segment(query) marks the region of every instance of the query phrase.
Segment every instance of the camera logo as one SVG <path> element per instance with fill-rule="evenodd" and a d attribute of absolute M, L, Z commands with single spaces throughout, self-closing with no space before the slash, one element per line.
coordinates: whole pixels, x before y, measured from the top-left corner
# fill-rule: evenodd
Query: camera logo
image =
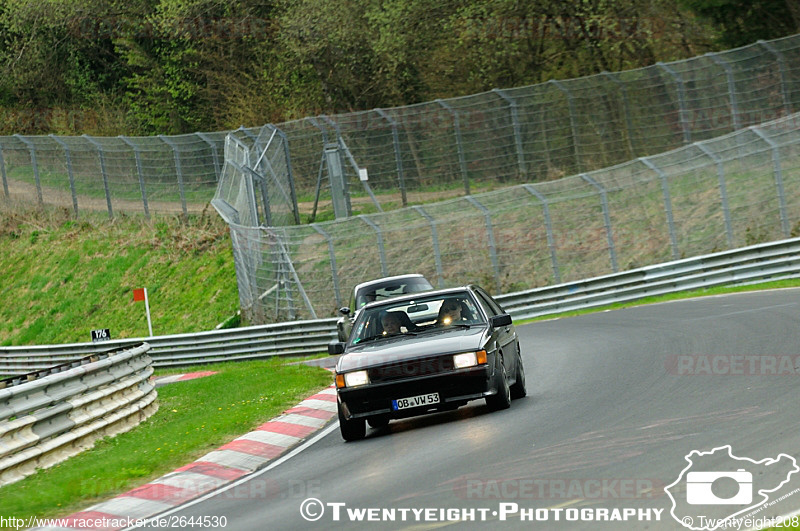
<path fill-rule="evenodd" d="M 686 502 L 692 505 L 747 505 L 752 503 L 753 497 L 752 473 L 748 472 L 743 469 L 739 469 L 735 472 L 705 472 L 697 471 L 688 473 L 686 479 Z M 738 485 L 738 492 L 730 497 L 720 497 L 713 492 L 714 483 L 727 478 Z"/>

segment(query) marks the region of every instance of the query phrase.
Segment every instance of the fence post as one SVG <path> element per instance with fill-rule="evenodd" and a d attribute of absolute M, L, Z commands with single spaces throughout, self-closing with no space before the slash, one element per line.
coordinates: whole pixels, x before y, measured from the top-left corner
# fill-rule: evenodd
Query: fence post
<path fill-rule="evenodd" d="M 687 144 L 691 143 L 691 132 L 689 128 L 688 117 L 688 113 L 686 103 L 685 87 L 682 78 L 672 69 L 667 65 L 661 62 L 657 62 L 656 64 L 673 78 L 677 86 L 677 90 L 679 105 L 679 118 L 684 138 L 684 143 Z"/>
<path fill-rule="evenodd" d="M 453 117 L 454 129 L 456 139 L 459 162 L 460 169 L 464 183 L 465 195 L 470 195 L 470 187 L 467 166 L 463 146 L 460 124 L 460 120 L 458 111 L 456 111 L 446 102 L 437 98 L 436 102 L 445 109 L 450 112 Z"/>
<path fill-rule="evenodd" d="M 218 149 L 216 144 L 206 133 L 198 132 L 194 134 L 197 136 L 207 144 L 208 144 L 211 150 L 213 163 L 214 164 L 216 180 L 218 182 L 221 175 L 221 169 L 219 160 Z"/>
<path fill-rule="evenodd" d="M 290 191 L 290 199 L 292 203 L 293 214 L 296 224 L 300 225 L 299 207 L 298 206 L 296 191 L 291 161 L 289 145 L 287 136 L 281 129 L 271 124 L 267 124 L 269 127 L 273 128 L 274 132 L 283 140 L 284 154 L 286 161 L 287 175 Z"/>
<path fill-rule="evenodd" d="M 772 153 L 774 178 L 777 186 L 782 231 L 785 238 L 789 238 L 791 236 L 787 211 L 786 199 L 783 182 L 780 153 L 778 144 L 775 142 L 756 126 L 752 126 L 749 128 L 770 146 Z"/>
<path fill-rule="evenodd" d="M 618 79 L 618 76 L 606 71 L 604 71 L 600 74 L 612 81 L 618 88 L 622 96 L 623 102 L 623 108 L 626 125 L 626 133 L 630 156 L 631 158 L 636 156 L 636 150 L 634 149 L 633 142 L 634 135 L 632 121 L 630 113 L 630 107 L 627 89 L 624 83 Z"/>
<path fill-rule="evenodd" d="M 702 143 L 694 143 L 698 148 L 710 158 L 713 160 L 717 168 L 724 220 L 725 224 L 728 243 L 729 248 L 733 249 L 733 234 L 725 180 L 723 163 L 721 158 L 710 150 L 707 146 Z"/>
<path fill-rule="evenodd" d="M 375 231 L 377 239 L 381 268 L 382 276 L 388 276 L 384 244 L 382 232 L 379 226 L 372 221 L 365 215 L 358 215 L 357 217 L 363 221 Z"/>
<path fill-rule="evenodd" d="M 762 40 L 756 41 L 774 55 L 777 60 L 779 68 L 781 83 L 781 90 L 785 115 L 791 115 L 791 108 L 790 99 L 787 87 L 786 63 L 782 54 L 771 44 Z"/>
<path fill-rule="evenodd" d="M 527 172 L 522 140 L 520 124 L 518 114 L 518 106 L 515 100 L 509 96 L 502 90 L 496 88 L 491 90 L 496 93 L 501 99 L 508 103 L 511 115 L 516 147 L 520 176 L 526 176 Z"/>
<path fill-rule="evenodd" d="M 76 219 L 79 214 L 77 197 L 75 187 L 74 176 L 71 158 L 71 154 L 68 145 L 62 140 L 55 135 L 51 134 L 49 136 L 64 149 L 70 187 L 74 212 Z"/>
<path fill-rule="evenodd" d="M 336 143 L 326 144 L 324 154 L 327 165 L 331 190 L 332 203 L 334 208 L 334 214 L 337 219 L 349 217 L 352 213 L 347 184 L 344 174 L 340 152 L 340 144 Z"/>
<path fill-rule="evenodd" d="M 28 140 L 17 133 L 13 136 L 26 145 L 29 151 L 34 175 L 38 201 L 39 205 L 43 205 L 43 198 L 38 165 L 35 146 Z"/>
<path fill-rule="evenodd" d="M 561 283 L 560 270 L 558 264 L 551 219 L 549 208 L 549 203 L 546 197 L 530 184 L 526 184 L 522 187 L 541 201 L 543 208 L 543 213 L 545 222 L 547 242 L 550 254 L 552 267 L 554 274 L 554 279 L 556 283 Z"/>
<path fill-rule="evenodd" d="M 579 172 L 583 172 L 583 165 L 580 154 L 579 141 L 576 119 L 576 112 L 574 106 L 573 96 L 565 86 L 559 80 L 551 80 L 547 82 L 552 84 L 560 91 L 564 94 L 567 99 L 572 137 L 573 149 L 577 168 Z"/>
<path fill-rule="evenodd" d="M 614 272 L 618 272 L 618 265 L 610 218 L 610 215 L 606 189 L 596 181 L 586 174 L 580 174 L 582 179 L 597 189 L 600 195 L 607 237 L 612 268 Z"/>
<path fill-rule="evenodd" d="M 407 199 L 402 158 L 400 150 L 399 137 L 397 122 L 383 110 L 378 107 L 374 110 L 390 124 L 392 131 L 395 156 L 398 175 L 398 179 L 401 192 L 402 203 L 403 207 L 407 206 Z"/>
<path fill-rule="evenodd" d="M 182 209 L 184 216 L 188 216 L 185 194 L 184 183 L 180 158 L 180 153 L 177 146 L 167 137 L 163 135 L 158 135 L 159 138 L 172 149 L 173 153 L 180 194 Z"/>
<path fill-rule="evenodd" d="M 485 218 L 486 228 L 491 260 L 496 282 L 496 290 L 501 290 L 500 276 L 500 272 L 492 223 L 490 211 L 476 199 L 471 195 L 466 197 L 467 201 L 468 201 L 482 212 Z"/>
<path fill-rule="evenodd" d="M 436 223 L 434 219 L 420 206 L 411 207 L 430 223 L 431 229 L 433 247 L 435 264 L 438 278 L 438 284 L 439 288 L 443 288 L 444 284 L 443 271 Z"/>
<path fill-rule="evenodd" d="M 149 207 L 145 183 L 143 174 L 143 170 L 140 151 L 139 147 L 127 138 L 119 135 L 120 140 L 121 140 L 133 149 L 137 171 L 138 178 L 140 187 L 140 191 L 143 203 L 144 212 L 147 219 L 150 219 Z"/>
<path fill-rule="evenodd" d="M 672 256 L 674 260 L 679 260 L 679 252 L 673 214 L 671 197 L 667 177 L 665 173 L 647 158 L 638 158 L 642 163 L 657 174 L 661 181 L 668 227 L 671 242 Z"/>
<path fill-rule="evenodd" d="M 0 176 L 2 177 L 3 185 L 4 192 L 6 199 L 10 199 L 10 194 L 7 179 L 5 164 L 3 154 L 3 147 L 0 142 Z"/>
<path fill-rule="evenodd" d="M 104 152 L 100 144 L 92 138 L 85 134 L 81 136 L 96 148 L 100 163 L 108 209 L 109 217 L 113 219 L 113 212 L 107 173 Z"/>
<path fill-rule="evenodd" d="M 735 81 L 731 65 L 727 62 L 722 60 L 716 53 L 707 53 L 706 56 L 710 58 L 714 63 L 720 66 L 725 70 L 729 94 L 730 104 L 730 109 L 733 119 L 733 125 L 734 131 L 741 129 L 740 115 L 738 109 L 738 105 L 735 92 Z"/>
<path fill-rule="evenodd" d="M 330 235 L 315 223 L 310 223 L 311 227 L 326 239 L 330 258 L 332 278 L 333 283 L 337 308 L 341 308 L 343 305 L 341 298 L 337 268 L 333 241 Z"/>

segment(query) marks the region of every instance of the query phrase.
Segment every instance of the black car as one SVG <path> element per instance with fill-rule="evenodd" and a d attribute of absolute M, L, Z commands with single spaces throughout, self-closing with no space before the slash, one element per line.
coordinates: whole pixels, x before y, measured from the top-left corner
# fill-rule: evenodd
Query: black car
<path fill-rule="evenodd" d="M 521 358 L 518 338 L 511 318 L 487 292 L 477 286 L 469 286 L 419 293 L 367 304 L 359 313 L 347 343 L 332 343 L 328 349 L 330 354 L 342 354 L 336 366 L 339 423 L 343 438 L 348 441 L 362 439 L 366 433 L 366 423 L 375 428 L 385 427 L 390 420 L 457 408 L 472 400 L 484 399 L 491 410 L 508 409 L 511 399 L 526 396 L 525 374 Z"/>
<path fill-rule="evenodd" d="M 383 300 L 397 296 L 425 291 L 434 289 L 431 284 L 422 274 L 406 274 L 389 277 L 385 277 L 361 283 L 355 286 L 348 306 L 343 307 L 338 310 L 341 315 L 337 322 L 337 332 L 339 341 L 346 342 L 348 338 L 358 311 L 369 302 Z"/>

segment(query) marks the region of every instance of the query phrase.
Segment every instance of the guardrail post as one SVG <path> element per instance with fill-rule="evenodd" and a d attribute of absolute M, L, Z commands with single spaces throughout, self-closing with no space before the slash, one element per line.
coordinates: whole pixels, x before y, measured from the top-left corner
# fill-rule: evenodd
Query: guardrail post
<path fill-rule="evenodd" d="M 494 92 L 509 105 L 511 116 L 515 140 L 520 176 L 526 176 L 527 174 L 526 164 L 524 155 L 521 131 L 518 113 L 518 106 L 515 100 L 509 96 L 502 90 L 496 88 L 491 90 Z"/>
<path fill-rule="evenodd" d="M 10 194 L 7 179 L 5 164 L 3 154 L 3 147 L 0 143 L 0 176 L 2 177 L 3 185 L 4 192 L 6 199 L 10 199 Z"/>
<path fill-rule="evenodd" d="M 68 145 L 62 140 L 55 135 L 51 134 L 49 136 L 64 149 L 70 187 L 74 212 L 76 219 L 79 214 L 77 198 L 75 187 L 74 176 L 71 158 L 71 154 Z"/>
<path fill-rule="evenodd" d="M 463 146 L 460 124 L 460 120 L 458 111 L 456 111 L 446 102 L 437 98 L 436 102 L 445 109 L 450 112 L 453 117 L 454 129 L 456 139 L 458 156 L 460 169 L 464 183 L 465 195 L 470 195 L 470 187 L 467 166 Z"/>
<path fill-rule="evenodd" d="M 618 272 L 618 267 L 615 246 L 613 238 L 607 194 L 605 188 L 592 178 L 585 174 L 580 174 L 581 178 L 597 189 L 600 195 L 607 237 L 612 268 L 614 272 Z"/>
<path fill-rule="evenodd" d="M 618 79 L 618 76 L 606 71 L 601 72 L 602 75 L 614 83 L 618 88 L 622 96 L 623 104 L 623 108 L 626 125 L 626 133 L 628 148 L 629 146 L 630 157 L 636 157 L 636 152 L 633 145 L 634 132 L 630 112 L 630 104 L 627 89 L 624 83 Z"/>
<path fill-rule="evenodd" d="M 778 194 L 779 206 L 782 230 L 784 237 L 788 238 L 791 236 L 787 211 L 786 199 L 783 182 L 780 153 L 778 144 L 775 142 L 756 126 L 752 126 L 749 128 L 770 146 L 772 152 L 773 168 L 773 172 Z"/>
<path fill-rule="evenodd" d="M 104 153 L 101 145 L 92 138 L 85 134 L 81 136 L 96 148 L 100 163 L 103 180 L 109 215 L 109 217 L 113 219 L 113 212 L 109 185 Z"/>
<path fill-rule="evenodd" d="M 436 271 L 437 271 L 438 283 L 439 288 L 443 288 L 444 284 L 443 271 L 437 230 L 436 225 L 436 221 L 420 206 L 413 206 L 412 208 L 416 211 L 430 223 Z"/>
<path fill-rule="evenodd" d="M 679 106 L 679 118 L 683 134 L 685 144 L 691 143 L 691 133 L 688 121 L 688 114 L 686 102 L 685 86 L 683 81 L 679 74 L 678 74 L 667 65 L 661 62 L 657 62 L 656 65 L 669 74 L 674 80 L 677 86 L 677 91 Z"/>
<path fill-rule="evenodd" d="M 180 158 L 180 153 L 177 146 L 167 137 L 163 135 L 158 135 L 159 138 L 172 149 L 173 153 L 176 172 L 178 180 L 179 192 L 181 200 L 182 209 L 184 216 L 188 216 L 182 170 Z"/>
<path fill-rule="evenodd" d="M 397 122 L 382 109 L 377 108 L 374 110 L 390 124 L 392 132 L 398 179 L 401 192 L 402 204 L 403 207 L 407 206 L 407 197 L 405 183 L 404 173 L 399 141 L 399 136 Z"/>
<path fill-rule="evenodd" d="M 730 104 L 730 110 L 733 120 L 733 127 L 735 131 L 741 129 L 740 116 L 738 109 L 738 105 L 735 92 L 735 81 L 731 65 L 727 62 L 720 59 L 718 55 L 714 53 L 707 53 L 706 56 L 710 58 L 713 62 L 721 67 L 725 70 L 729 94 Z"/>
<path fill-rule="evenodd" d="M 334 246 L 332 238 L 330 235 L 315 223 L 310 223 L 311 227 L 326 239 L 328 247 L 331 266 L 332 279 L 334 287 L 335 296 L 337 307 L 338 308 L 342 307 L 343 305 L 341 298 L 339 283 Z"/>
<path fill-rule="evenodd" d="M 702 143 L 694 143 L 698 148 L 710 158 L 713 160 L 717 168 L 722 205 L 724 219 L 728 244 L 729 248 L 733 248 L 733 233 L 727 194 L 723 163 L 721 158 L 710 150 L 707 146 Z"/>
<path fill-rule="evenodd" d="M 556 248 L 554 240 L 552 225 L 549 209 L 549 203 L 546 197 L 537 190 L 530 184 L 526 184 L 522 187 L 541 201 L 543 208 L 543 213 L 545 222 L 547 242 L 550 254 L 552 267 L 554 274 L 554 279 L 556 283 L 561 283 L 560 271 L 557 260 Z"/>
<path fill-rule="evenodd" d="M 208 144 L 211 150 L 213 163 L 214 164 L 216 180 L 218 182 L 221 175 L 221 166 L 219 160 L 218 150 L 217 145 L 207 134 L 200 132 L 196 132 L 195 135 L 197 136 L 207 144 Z"/>
<path fill-rule="evenodd" d="M 665 173 L 647 158 L 638 158 L 642 163 L 657 174 L 661 181 L 668 227 L 670 238 L 673 259 L 678 260 L 680 258 L 676 232 L 674 222 L 671 197 L 667 177 Z"/>
<path fill-rule="evenodd" d="M 552 84 L 560 91 L 564 94 L 567 100 L 572 138 L 574 157 L 575 155 L 576 166 L 579 172 L 583 172 L 583 164 L 580 154 L 579 141 L 579 137 L 576 120 L 576 114 L 573 97 L 567 88 L 559 80 L 551 80 L 547 82 Z"/>
<path fill-rule="evenodd" d="M 471 195 L 466 197 L 467 201 L 468 201 L 482 212 L 485 218 L 486 227 L 491 261 L 497 286 L 496 289 L 500 290 L 501 285 L 500 278 L 500 272 L 493 229 L 490 211 L 476 199 Z"/>
<path fill-rule="evenodd" d="M 385 249 L 382 232 L 379 226 L 376 224 L 365 215 L 359 215 L 358 217 L 375 231 L 377 239 L 381 268 L 382 276 L 388 276 L 385 252 Z"/>
<path fill-rule="evenodd" d="M 43 198 L 38 165 L 35 146 L 28 140 L 17 133 L 13 136 L 26 145 L 29 151 L 32 166 L 34 174 L 37 196 L 39 205 L 43 205 Z"/>
<path fill-rule="evenodd" d="M 145 183 L 143 173 L 141 158 L 140 148 L 127 138 L 122 136 L 117 137 L 133 149 L 140 189 L 140 191 L 143 203 L 144 212 L 147 219 L 150 219 L 149 207 Z"/>
<path fill-rule="evenodd" d="M 791 102 L 787 88 L 787 83 L 786 64 L 783 55 L 771 44 L 762 40 L 757 41 L 757 42 L 775 56 L 778 63 L 781 82 L 781 92 L 783 100 L 784 112 L 787 116 L 791 114 Z"/>

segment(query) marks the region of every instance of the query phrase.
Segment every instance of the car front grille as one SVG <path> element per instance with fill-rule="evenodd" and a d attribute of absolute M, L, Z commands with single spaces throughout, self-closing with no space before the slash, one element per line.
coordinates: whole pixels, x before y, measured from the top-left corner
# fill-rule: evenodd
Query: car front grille
<path fill-rule="evenodd" d="M 405 379 L 438 374 L 451 371 L 454 369 L 452 356 L 441 356 L 411 360 L 407 360 L 396 362 L 378 367 L 370 368 L 368 372 L 371 383 L 382 383 L 395 381 Z"/>

